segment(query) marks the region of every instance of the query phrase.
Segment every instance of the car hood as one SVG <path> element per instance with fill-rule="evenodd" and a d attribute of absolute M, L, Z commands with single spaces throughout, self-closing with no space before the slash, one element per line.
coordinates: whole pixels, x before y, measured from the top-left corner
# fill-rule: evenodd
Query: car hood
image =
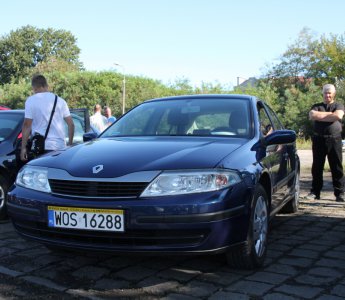
<path fill-rule="evenodd" d="M 245 140 L 230 138 L 218 138 L 210 139 L 194 137 L 195 138 L 162 138 L 158 137 L 148 138 L 139 137 L 141 138 L 103 138 L 72 147 L 64 151 L 55 152 L 51 154 L 30 162 L 32 164 L 54 168 L 63 169 L 73 176 L 80 177 L 110 178 L 117 177 L 136 172 L 158 170 L 197 169 L 214 168 L 228 155 L 243 144 Z M 94 175 L 93 168 L 102 165 L 103 169 Z"/>

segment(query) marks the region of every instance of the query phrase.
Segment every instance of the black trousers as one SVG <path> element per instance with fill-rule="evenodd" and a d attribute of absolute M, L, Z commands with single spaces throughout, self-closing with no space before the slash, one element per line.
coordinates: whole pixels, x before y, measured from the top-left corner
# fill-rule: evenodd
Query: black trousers
<path fill-rule="evenodd" d="M 323 173 L 325 162 L 326 157 L 327 157 L 331 172 L 334 191 L 334 195 L 338 196 L 339 194 L 344 192 L 344 178 L 342 162 L 342 137 L 330 137 L 314 136 L 312 139 L 312 150 L 313 156 L 312 171 L 312 187 L 311 192 L 319 196 L 323 186 Z"/>

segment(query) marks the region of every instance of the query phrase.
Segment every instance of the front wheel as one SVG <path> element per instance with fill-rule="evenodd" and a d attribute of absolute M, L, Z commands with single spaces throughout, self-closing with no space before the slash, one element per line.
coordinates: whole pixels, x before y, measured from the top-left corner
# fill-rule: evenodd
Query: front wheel
<path fill-rule="evenodd" d="M 8 184 L 6 180 L 3 176 L 0 175 L 0 220 L 5 220 L 7 217 L 7 209 L 6 204 L 7 200 Z"/>
<path fill-rule="evenodd" d="M 249 229 L 245 243 L 231 249 L 226 253 L 228 265 L 236 268 L 253 269 L 263 265 L 267 250 L 268 230 L 268 223 L 269 219 L 268 212 L 268 198 L 266 192 L 261 184 L 257 185 L 253 198 L 249 223 Z"/>

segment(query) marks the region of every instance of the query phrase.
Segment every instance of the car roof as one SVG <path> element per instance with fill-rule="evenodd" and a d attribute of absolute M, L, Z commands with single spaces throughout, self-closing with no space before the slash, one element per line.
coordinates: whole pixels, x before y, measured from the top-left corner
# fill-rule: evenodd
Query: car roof
<path fill-rule="evenodd" d="M 197 99 L 208 99 L 212 98 L 213 99 L 217 98 L 218 99 L 239 99 L 255 101 L 256 97 L 251 95 L 241 94 L 197 94 L 193 95 L 190 95 L 172 96 L 160 98 L 156 98 L 144 101 L 145 102 L 157 101 L 176 100 Z"/>
<path fill-rule="evenodd" d="M 0 113 L 13 114 L 24 114 L 25 112 L 25 110 L 23 109 L 14 109 L 10 110 L 1 110 Z M 71 115 L 74 117 L 79 118 L 77 119 L 83 120 L 83 118 L 82 118 L 76 114 L 72 112 L 71 111 Z"/>
<path fill-rule="evenodd" d="M 17 114 L 19 113 L 24 114 L 24 109 L 12 109 L 8 110 L 0 110 L 0 113 L 3 114 Z"/>

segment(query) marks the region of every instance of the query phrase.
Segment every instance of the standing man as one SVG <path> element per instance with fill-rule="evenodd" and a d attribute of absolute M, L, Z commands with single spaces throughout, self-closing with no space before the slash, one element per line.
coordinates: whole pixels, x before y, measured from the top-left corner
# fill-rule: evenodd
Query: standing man
<path fill-rule="evenodd" d="M 32 79 L 32 89 L 34 94 L 32 96 L 28 97 L 25 103 L 25 116 L 22 131 L 22 144 L 20 158 L 24 161 L 28 161 L 26 145 L 29 138 L 30 134 L 38 133 L 44 136 L 47 128 L 55 100 L 55 94 L 48 91 L 48 84 L 46 78 L 42 75 L 34 75 Z M 72 145 L 74 133 L 74 124 L 69 109 L 65 100 L 59 97 L 58 96 L 55 110 L 46 140 L 45 141 L 45 151 L 60 150 L 64 149 L 66 147 L 64 122 L 66 122 L 68 127 L 68 136 L 69 138 L 68 145 Z"/>
<path fill-rule="evenodd" d="M 96 104 L 94 107 L 94 114 L 90 117 L 90 121 L 91 125 L 92 125 L 100 131 L 98 132 L 102 132 L 107 126 L 107 118 L 101 114 L 102 108 L 100 104 Z"/>
<path fill-rule="evenodd" d="M 344 105 L 340 103 L 335 102 L 336 91 L 334 85 L 330 84 L 323 85 L 323 102 L 313 105 L 309 114 L 309 119 L 313 121 L 314 134 L 312 140 L 312 151 L 313 155 L 312 172 L 312 186 L 311 191 L 307 196 L 308 199 L 320 199 L 320 195 L 323 185 L 323 173 L 326 156 L 331 170 L 334 192 L 337 202 L 345 202 L 344 187 L 344 178 L 342 162 L 342 119 L 344 115 Z"/>
<path fill-rule="evenodd" d="M 107 119 L 107 126 L 109 126 L 114 122 L 116 121 L 116 116 L 115 118 L 112 114 L 111 108 L 108 106 L 104 106 L 104 109 L 103 107 L 104 114 Z"/>

